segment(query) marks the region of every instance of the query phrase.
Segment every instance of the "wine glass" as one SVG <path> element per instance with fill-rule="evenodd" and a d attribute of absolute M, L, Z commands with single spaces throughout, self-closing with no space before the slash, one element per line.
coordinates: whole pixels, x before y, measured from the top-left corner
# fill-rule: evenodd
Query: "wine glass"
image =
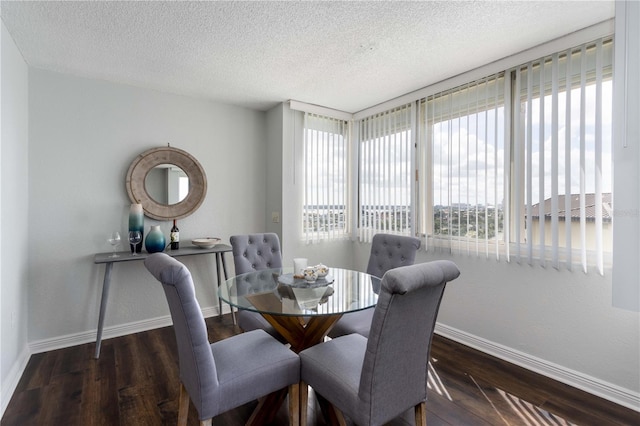
<path fill-rule="evenodd" d="M 142 240 L 142 235 L 140 231 L 130 231 L 128 237 L 129 237 L 129 241 L 132 247 L 132 255 L 135 256 L 137 255 L 136 250 L 136 245 L 140 243 Z"/>
<path fill-rule="evenodd" d="M 117 253 L 117 247 L 120 243 L 121 239 L 119 232 L 115 231 L 114 230 L 108 240 L 108 242 L 112 245 L 113 249 L 113 254 L 108 257 L 115 258 L 120 256 Z"/>

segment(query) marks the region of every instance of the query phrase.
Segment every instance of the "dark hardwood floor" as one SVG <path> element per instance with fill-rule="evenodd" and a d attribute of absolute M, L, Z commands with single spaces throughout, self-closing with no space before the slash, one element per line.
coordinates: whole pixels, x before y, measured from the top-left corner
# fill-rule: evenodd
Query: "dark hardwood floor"
<path fill-rule="evenodd" d="M 103 341 L 100 360 L 93 359 L 94 344 L 89 344 L 33 355 L 0 422 L 2 426 L 27 425 L 175 425 L 177 420 L 178 376 L 175 338 L 171 326 Z M 432 364 L 427 421 L 429 426 L 459 425 L 640 425 L 640 413 L 624 408 L 443 338 L 435 336 L 432 348 Z M 229 315 L 207 319 L 210 340 L 215 341 L 240 332 L 233 324 Z M 217 417 L 213 420 L 213 425 L 242 425 L 256 405 L 255 401 Z M 326 425 L 310 393 L 309 426 Z M 286 407 L 284 403 L 274 424 L 287 425 Z M 197 416 L 192 404 L 189 419 L 189 425 L 198 425 Z M 403 419 L 397 419 L 392 425 L 406 424 Z"/>

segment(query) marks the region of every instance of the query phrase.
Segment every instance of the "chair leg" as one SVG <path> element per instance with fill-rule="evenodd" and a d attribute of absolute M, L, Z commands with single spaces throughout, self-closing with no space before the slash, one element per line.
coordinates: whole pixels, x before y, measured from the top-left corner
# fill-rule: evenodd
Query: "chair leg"
<path fill-rule="evenodd" d="M 188 414 L 189 410 L 190 398 L 188 393 L 182 382 L 180 384 L 179 406 L 178 415 L 178 426 L 187 426 Z"/>
<path fill-rule="evenodd" d="M 300 390 L 300 385 L 297 383 L 289 386 L 288 394 L 289 400 L 289 426 L 300 426 L 300 397 L 301 399 Z"/>
<path fill-rule="evenodd" d="M 300 426 L 306 426 L 307 420 L 308 396 L 308 385 L 304 381 L 300 381 L 299 386 L 299 407 L 300 417 L 299 421 Z"/>
<path fill-rule="evenodd" d="M 330 420 L 332 424 L 336 423 L 340 426 L 347 426 L 347 424 L 343 414 L 340 410 L 335 407 L 335 406 L 331 405 L 331 409 L 330 410 L 331 414 L 330 416 Z"/>
<path fill-rule="evenodd" d="M 419 404 L 415 406 L 415 425 L 418 426 L 426 426 L 427 422 L 426 421 L 426 401 L 425 403 L 424 401 Z"/>
<path fill-rule="evenodd" d="M 321 395 L 316 392 L 315 394 L 325 419 L 330 425 L 346 426 L 347 424 L 345 419 L 343 413 L 332 404 L 325 398 Z"/>
<path fill-rule="evenodd" d="M 284 388 L 280 390 L 267 395 L 264 397 L 258 399 L 258 404 L 245 424 L 247 426 L 256 426 L 266 424 L 272 422 L 287 396 L 288 388 Z"/>

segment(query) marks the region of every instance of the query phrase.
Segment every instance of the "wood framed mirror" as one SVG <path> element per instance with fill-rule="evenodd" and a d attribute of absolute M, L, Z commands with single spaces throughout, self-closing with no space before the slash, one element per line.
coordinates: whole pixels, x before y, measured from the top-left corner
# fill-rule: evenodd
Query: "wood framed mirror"
<path fill-rule="evenodd" d="M 207 185 L 206 173 L 197 159 L 185 151 L 177 148 L 168 146 L 148 150 L 137 156 L 131 164 L 126 175 L 126 189 L 132 203 L 140 203 L 146 216 L 159 220 L 181 219 L 188 216 L 198 209 L 206 197 Z"/>

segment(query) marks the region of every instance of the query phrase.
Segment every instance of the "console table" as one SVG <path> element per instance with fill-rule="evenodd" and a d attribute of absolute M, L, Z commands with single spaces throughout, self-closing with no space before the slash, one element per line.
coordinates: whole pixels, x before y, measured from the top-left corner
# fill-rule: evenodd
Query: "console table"
<path fill-rule="evenodd" d="M 105 268 L 97 331 L 95 354 L 95 359 L 99 358 L 100 353 L 104 319 L 109 293 L 112 269 L 115 263 L 134 261 L 141 261 L 147 258 L 149 254 L 145 252 L 134 256 L 129 252 L 118 252 L 118 257 L 111 257 L 113 253 L 99 253 L 94 256 L 94 264 L 105 264 Z M 232 247 L 224 244 L 219 244 L 209 249 L 192 246 L 188 246 L 175 250 L 168 250 L 164 252 L 173 257 L 187 256 L 209 254 L 214 254 L 217 279 L 217 286 L 220 287 L 221 281 L 221 277 L 220 273 L 221 265 L 224 273 L 225 280 L 228 279 L 227 270 L 224 254 L 232 251 Z M 219 311 L 222 315 L 222 300 L 219 298 Z"/>

